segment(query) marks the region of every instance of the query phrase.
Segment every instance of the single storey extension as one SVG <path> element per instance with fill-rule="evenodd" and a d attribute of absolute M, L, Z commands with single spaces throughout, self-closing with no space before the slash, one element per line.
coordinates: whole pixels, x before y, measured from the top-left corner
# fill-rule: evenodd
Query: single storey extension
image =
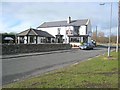
<path fill-rule="evenodd" d="M 28 29 L 24 31 L 17 34 L 17 43 L 20 44 L 20 43 L 27 44 L 35 44 L 48 43 L 54 43 L 55 37 L 47 32 L 45 31 L 35 29 L 31 28 L 29 29 Z"/>

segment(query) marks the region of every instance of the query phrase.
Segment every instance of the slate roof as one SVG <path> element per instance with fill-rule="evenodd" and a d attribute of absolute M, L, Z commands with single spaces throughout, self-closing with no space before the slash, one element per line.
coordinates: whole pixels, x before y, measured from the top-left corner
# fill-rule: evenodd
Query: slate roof
<path fill-rule="evenodd" d="M 76 26 L 87 25 L 87 23 L 89 19 L 84 19 L 82 20 L 72 20 L 68 25 L 67 21 L 59 21 L 49 22 L 45 22 L 38 27 L 36 28 L 44 28 L 51 27 L 55 27 L 68 26 Z"/>
<path fill-rule="evenodd" d="M 39 30 L 35 30 L 35 31 L 39 36 L 48 37 L 54 37 L 54 36 L 45 31 Z"/>
<path fill-rule="evenodd" d="M 31 31 L 32 31 L 32 32 L 35 36 L 48 37 L 53 37 L 54 39 L 54 36 L 45 31 L 35 29 L 31 28 L 29 29 L 28 29 L 24 31 L 17 34 L 19 36 L 25 36 L 29 35 Z"/>

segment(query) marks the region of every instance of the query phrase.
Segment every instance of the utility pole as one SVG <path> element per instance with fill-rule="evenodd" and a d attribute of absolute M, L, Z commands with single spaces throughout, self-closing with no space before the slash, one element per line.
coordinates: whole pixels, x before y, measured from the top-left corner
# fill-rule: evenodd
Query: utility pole
<path fill-rule="evenodd" d="M 112 20 L 112 1 L 110 4 L 110 26 L 109 37 L 108 50 L 108 57 L 110 57 L 111 47 L 111 43 L 110 45 L 111 41 L 111 32 Z M 105 3 L 101 3 L 103 4 L 99 4 L 101 5 L 105 5 Z"/>
<path fill-rule="evenodd" d="M 97 41 L 97 25 L 96 27 L 96 43 Z"/>
<path fill-rule="evenodd" d="M 111 1 L 110 13 L 110 30 L 109 35 L 109 39 L 108 52 L 108 57 L 110 57 L 111 47 L 111 43 L 110 45 L 111 41 L 111 30 L 112 18 L 112 3 Z"/>
<path fill-rule="evenodd" d="M 117 35 L 116 48 L 116 52 L 118 52 L 119 42 L 119 36 L 120 24 L 120 0 L 119 0 L 118 5 L 118 24 Z"/>

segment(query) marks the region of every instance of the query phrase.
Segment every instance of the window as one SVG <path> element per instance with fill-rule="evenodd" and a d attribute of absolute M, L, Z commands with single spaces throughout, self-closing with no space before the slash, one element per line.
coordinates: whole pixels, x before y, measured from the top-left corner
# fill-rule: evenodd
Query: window
<path fill-rule="evenodd" d="M 20 43 L 24 43 L 24 37 L 22 35 L 20 38 Z"/>
<path fill-rule="evenodd" d="M 30 36 L 30 43 L 34 43 L 34 36 Z"/>
<path fill-rule="evenodd" d="M 83 37 L 83 42 L 87 43 L 88 41 L 88 37 Z"/>
<path fill-rule="evenodd" d="M 69 35 L 73 35 L 73 30 L 66 30 L 66 34 Z"/>
<path fill-rule="evenodd" d="M 70 40 L 70 42 L 79 42 L 79 37 L 71 37 Z"/>
<path fill-rule="evenodd" d="M 43 39 L 41 39 L 41 43 L 43 43 Z"/>

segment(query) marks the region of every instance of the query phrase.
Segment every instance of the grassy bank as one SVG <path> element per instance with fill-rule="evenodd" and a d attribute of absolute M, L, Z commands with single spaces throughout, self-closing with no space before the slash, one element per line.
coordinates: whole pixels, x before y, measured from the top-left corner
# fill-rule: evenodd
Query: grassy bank
<path fill-rule="evenodd" d="M 107 55 L 97 57 L 93 58 L 90 60 L 85 61 L 78 64 L 76 64 L 60 69 L 41 76 L 31 78 L 21 81 L 17 82 L 4 86 L 6 88 L 117 88 L 118 86 L 118 62 L 117 57 L 118 57 L 116 52 L 112 52 L 111 55 L 112 56 L 111 58 L 107 58 Z"/>

